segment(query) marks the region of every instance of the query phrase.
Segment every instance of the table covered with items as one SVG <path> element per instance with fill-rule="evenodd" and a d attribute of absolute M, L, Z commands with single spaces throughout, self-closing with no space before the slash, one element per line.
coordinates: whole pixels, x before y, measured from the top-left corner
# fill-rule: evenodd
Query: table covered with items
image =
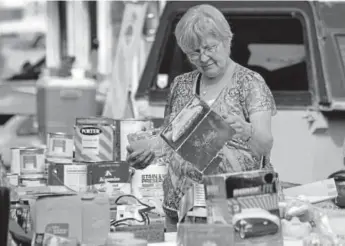
<path fill-rule="evenodd" d="M 116 120 L 98 117 L 88 118 L 76 118 L 74 134 L 47 132 L 46 146 L 38 147 L 20 147 L 12 148 L 11 172 L 2 173 L 1 181 L 11 188 L 10 220 L 9 227 L 11 241 L 24 245 L 45 246 L 59 245 L 112 246 L 180 245 L 187 246 L 270 245 L 345 245 L 345 228 L 345 212 L 332 202 L 339 197 L 339 186 L 333 178 L 308 184 L 289 187 L 279 180 L 278 174 L 272 170 L 262 170 L 223 174 L 212 174 L 212 170 L 217 166 L 217 154 L 226 142 L 224 138 L 219 138 L 219 132 L 232 132 L 212 110 L 199 107 L 201 102 L 194 98 L 165 129 L 156 128 L 151 120 Z M 162 184 L 167 168 L 163 156 L 167 145 L 186 160 L 196 165 L 203 175 L 203 183 L 193 184 L 182 199 L 176 232 L 166 232 L 165 214 L 162 209 L 163 192 Z M 146 169 L 133 171 L 126 161 L 128 142 L 135 149 L 152 149 L 156 155 L 153 161 Z M 192 147 L 187 143 L 191 136 L 195 139 L 207 138 L 208 142 L 215 143 L 212 148 Z"/>

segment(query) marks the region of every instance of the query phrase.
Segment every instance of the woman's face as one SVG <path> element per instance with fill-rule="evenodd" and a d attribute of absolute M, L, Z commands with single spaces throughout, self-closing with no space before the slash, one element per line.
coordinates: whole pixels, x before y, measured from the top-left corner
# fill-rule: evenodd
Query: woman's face
<path fill-rule="evenodd" d="M 225 44 L 225 42 L 222 42 L 212 37 L 207 37 L 203 39 L 199 48 L 186 53 L 187 57 L 188 57 L 192 64 L 194 64 L 201 73 L 209 78 L 213 78 L 224 72 L 226 68 L 229 56 L 228 49 Z"/>

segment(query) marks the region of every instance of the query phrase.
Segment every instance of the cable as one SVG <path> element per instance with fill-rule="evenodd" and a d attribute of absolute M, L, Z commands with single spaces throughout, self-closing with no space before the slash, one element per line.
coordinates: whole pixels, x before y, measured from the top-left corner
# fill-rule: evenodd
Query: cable
<path fill-rule="evenodd" d="M 74 190 L 66 185 L 64 183 L 57 175 L 57 170 L 55 169 L 51 172 L 55 179 L 58 183 L 66 188 L 70 191 L 72 191 L 72 192 L 77 194 L 79 192 L 75 190 Z M 87 190 L 90 190 L 91 186 L 86 186 Z M 93 192 L 98 193 L 100 193 L 96 190 L 97 189 L 93 190 Z"/>
<path fill-rule="evenodd" d="M 129 221 L 135 221 L 141 223 L 145 223 L 145 225 L 149 225 L 150 224 L 150 220 L 148 215 L 146 214 L 149 212 L 154 209 L 156 208 L 140 201 L 138 198 L 133 195 L 129 194 L 125 194 L 127 195 L 122 195 L 117 198 L 114 203 L 117 205 L 123 205 L 118 203 L 121 198 L 128 197 L 135 199 L 140 205 L 144 206 L 144 208 L 138 210 L 139 215 L 142 217 L 142 220 L 140 220 L 133 218 L 127 218 L 115 221 L 116 220 L 112 220 L 111 222 L 111 226 L 115 226 L 115 227 L 126 224 L 122 222 Z"/>
<path fill-rule="evenodd" d="M 150 208 L 150 210 L 154 209 L 156 207 L 153 207 L 145 203 L 141 202 L 138 198 L 133 195 L 129 194 L 124 194 L 126 195 L 121 195 L 116 199 L 114 203 L 117 205 L 123 205 L 118 203 L 121 198 L 125 197 L 129 197 L 134 199 L 141 205 L 147 208 Z"/>

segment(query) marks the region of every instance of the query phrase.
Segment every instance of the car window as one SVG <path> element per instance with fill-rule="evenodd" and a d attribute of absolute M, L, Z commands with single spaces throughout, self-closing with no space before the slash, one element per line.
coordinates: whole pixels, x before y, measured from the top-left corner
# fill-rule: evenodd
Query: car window
<path fill-rule="evenodd" d="M 260 66 L 270 71 L 274 71 L 280 69 L 295 65 L 304 61 L 305 61 L 305 50 L 303 45 L 295 44 L 249 44 L 248 47 L 250 54 L 247 64 L 251 66 Z"/>
<path fill-rule="evenodd" d="M 231 56 L 233 60 L 242 65 L 261 74 L 272 91 L 280 92 L 309 91 L 308 67 L 307 40 L 303 30 L 303 19 L 299 15 L 298 17 L 287 14 L 275 15 L 259 15 L 224 13 L 234 34 L 231 50 Z M 187 58 L 177 46 L 174 34 L 174 29 L 181 15 L 177 15 L 173 23 L 159 70 L 159 75 L 165 75 L 169 78 L 167 88 L 175 76 L 192 70 L 193 68 Z M 164 84 L 158 79 L 162 76 L 158 76 L 157 81 L 152 87 L 162 89 L 158 83 Z"/>

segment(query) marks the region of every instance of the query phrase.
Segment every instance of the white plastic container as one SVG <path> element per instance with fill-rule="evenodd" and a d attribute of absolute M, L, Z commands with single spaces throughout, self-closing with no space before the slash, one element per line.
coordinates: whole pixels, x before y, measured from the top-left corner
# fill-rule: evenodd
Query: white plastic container
<path fill-rule="evenodd" d="M 44 77 L 37 82 L 37 114 L 39 129 L 42 141 L 46 142 L 46 134 L 49 132 L 62 132 L 68 134 L 73 134 L 73 129 L 76 117 L 92 117 L 96 116 L 97 110 L 96 96 L 97 86 L 94 80 L 80 76 L 75 76 L 66 78 L 60 77 Z"/>

